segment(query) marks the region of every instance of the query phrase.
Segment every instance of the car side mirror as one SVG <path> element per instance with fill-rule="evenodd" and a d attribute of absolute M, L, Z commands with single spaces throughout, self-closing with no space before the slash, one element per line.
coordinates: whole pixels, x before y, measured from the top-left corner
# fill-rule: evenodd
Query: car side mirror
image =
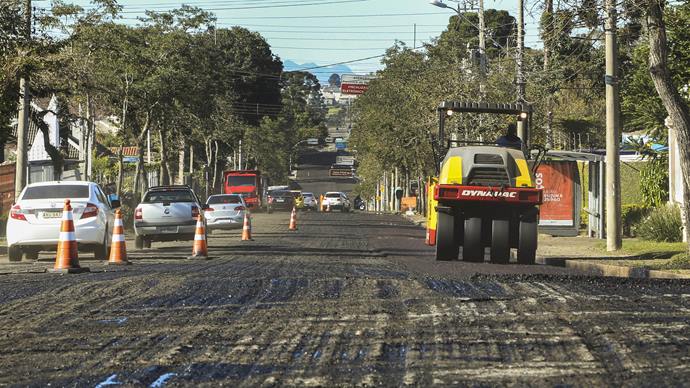
<path fill-rule="evenodd" d="M 110 194 L 108 197 L 109 200 L 111 205 L 111 208 L 116 209 L 121 207 L 121 202 L 119 196 L 118 196 L 115 194 Z"/>
<path fill-rule="evenodd" d="M 202 204 L 201 207 L 202 210 L 207 210 L 211 207 L 207 204 Z"/>

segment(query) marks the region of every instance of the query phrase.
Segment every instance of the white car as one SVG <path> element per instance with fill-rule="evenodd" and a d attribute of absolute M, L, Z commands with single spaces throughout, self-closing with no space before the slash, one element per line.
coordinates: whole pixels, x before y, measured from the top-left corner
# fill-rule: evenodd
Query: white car
<path fill-rule="evenodd" d="M 170 186 L 157 186 L 149 188 L 134 212 L 135 247 L 139 249 L 150 248 L 153 241 L 188 241 L 194 239 L 199 212 L 205 209 L 206 205 L 201 205 L 199 199 L 191 188 L 185 185 L 172 185 Z"/>
<path fill-rule="evenodd" d="M 220 195 L 213 195 L 208 198 L 207 203 L 208 207 L 204 214 L 206 219 L 207 227 L 209 231 L 225 229 L 233 229 L 242 228 L 247 207 L 242 196 L 237 194 L 222 194 Z"/>
<path fill-rule="evenodd" d="M 341 192 L 327 192 L 324 196 L 323 202 L 321 205 L 323 210 L 330 208 L 331 211 L 336 210 L 340 210 L 343 212 L 347 212 L 351 211 L 351 205 L 350 201 L 345 193 Z"/>
<path fill-rule="evenodd" d="M 114 210 L 120 206 L 119 199 L 115 196 L 107 197 L 97 183 L 83 181 L 54 181 L 27 185 L 10 211 L 7 224 L 7 242 L 10 261 L 20 261 L 24 257 L 35 260 L 41 250 L 56 250 L 59 237 L 65 199 L 70 199 L 75 229 L 75 234 L 79 249 L 94 252 L 96 259 L 105 260 L 108 256 L 114 220 Z"/>
<path fill-rule="evenodd" d="M 318 208 L 318 201 L 314 194 L 310 192 L 304 192 L 302 193 L 303 201 L 303 205 L 305 209 L 312 210 L 316 211 Z"/>

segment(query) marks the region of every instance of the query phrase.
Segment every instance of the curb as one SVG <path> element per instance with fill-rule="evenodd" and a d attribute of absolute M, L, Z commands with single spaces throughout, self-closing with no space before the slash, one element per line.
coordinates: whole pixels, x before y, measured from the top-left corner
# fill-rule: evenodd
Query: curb
<path fill-rule="evenodd" d="M 594 263 L 588 260 L 578 259 L 548 258 L 536 258 L 538 264 L 575 269 L 595 275 L 610 277 L 632 278 L 643 279 L 690 279 L 690 275 L 682 274 L 659 270 L 651 270 L 646 268 L 621 266 L 608 264 Z M 405 219 L 418 226 L 425 227 L 425 220 L 418 221 L 408 216 L 401 214 Z"/>
<path fill-rule="evenodd" d="M 593 263 L 586 260 L 580 260 L 576 259 L 572 260 L 559 258 L 538 258 L 537 263 L 545 265 L 563 267 L 576 269 L 582 271 L 595 275 L 611 277 L 631 278 L 642 279 L 690 279 L 690 275 L 680 274 L 666 271 L 656 270 L 651 270 L 646 268 L 636 267 L 619 266 L 607 264 Z"/>

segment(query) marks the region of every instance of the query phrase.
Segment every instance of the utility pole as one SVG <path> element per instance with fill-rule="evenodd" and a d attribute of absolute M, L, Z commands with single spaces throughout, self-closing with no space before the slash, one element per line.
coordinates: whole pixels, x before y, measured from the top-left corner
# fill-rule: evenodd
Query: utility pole
<path fill-rule="evenodd" d="M 27 135 L 29 124 L 30 102 L 29 76 L 25 71 L 20 79 L 20 94 L 17 133 L 17 146 L 16 153 L 17 153 L 15 173 L 15 200 L 17 199 L 26 184 L 27 178 Z M 29 45 L 31 40 L 32 20 L 32 13 L 31 0 L 26 0 L 24 12 L 25 21 L 25 46 Z M 28 47 L 24 48 L 28 53 Z"/>
<path fill-rule="evenodd" d="M 545 0 L 545 5 L 544 16 L 541 21 L 549 28 L 542 31 L 544 39 L 544 48 L 543 69 L 547 78 L 546 83 L 550 86 L 552 82 L 552 78 L 549 72 L 550 68 L 551 46 L 551 40 L 554 37 L 548 36 L 553 33 L 553 28 L 552 24 L 553 20 L 553 0 Z M 553 148 L 553 132 L 552 125 L 553 119 L 551 90 L 547 90 L 547 100 L 546 98 L 547 115 L 545 127 L 546 137 L 546 147 L 549 149 Z"/>
<path fill-rule="evenodd" d="M 523 72 L 524 44 L 524 0 L 519 0 L 518 3 L 517 39 L 516 62 L 517 103 L 525 103 L 525 84 Z M 517 123 L 518 138 L 519 136 L 525 144 L 529 144 L 529 137 L 528 128 L 526 120 L 520 119 Z"/>
<path fill-rule="evenodd" d="M 615 0 L 605 0 L 605 6 L 607 15 L 605 25 L 605 51 L 606 73 L 605 77 L 606 99 L 606 220 L 607 251 L 619 250 L 622 246 L 621 221 L 621 213 L 620 160 L 619 153 L 620 141 L 619 92 L 617 74 L 617 61 L 618 51 L 616 39 L 616 16 Z"/>

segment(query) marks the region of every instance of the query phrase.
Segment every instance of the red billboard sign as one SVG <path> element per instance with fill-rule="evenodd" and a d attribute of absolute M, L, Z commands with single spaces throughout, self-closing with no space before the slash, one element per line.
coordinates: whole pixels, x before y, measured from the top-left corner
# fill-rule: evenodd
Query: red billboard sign
<path fill-rule="evenodd" d="M 367 91 L 369 82 L 376 77 L 372 75 L 343 74 L 341 78 L 341 94 L 360 95 Z"/>
<path fill-rule="evenodd" d="M 572 162 L 556 161 L 550 161 L 540 165 L 535 173 L 536 187 L 543 189 L 543 202 L 540 208 L 540 226 L 574 226 L 575 220 L 575 210 L 574 195 L 575 183 L 574 181 L 577 177 L 577 164 Z"/>
<path fill-rule="evenodd" d="M 360 95 L 366 92 L 368 88 L 368 84 L 351 84 L 341 83 L 341 93 L 345 94 L 349 94 Z"/>

